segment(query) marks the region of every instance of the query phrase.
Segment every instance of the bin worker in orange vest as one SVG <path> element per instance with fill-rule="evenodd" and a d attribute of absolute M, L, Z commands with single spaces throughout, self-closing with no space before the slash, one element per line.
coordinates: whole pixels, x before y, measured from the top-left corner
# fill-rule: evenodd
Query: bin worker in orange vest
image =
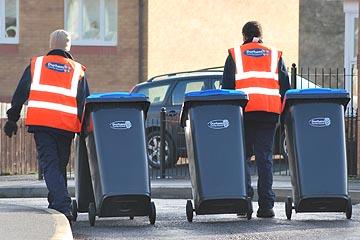
<path fill-rule="evenodd" d="M 64 214 L 71 223 L 72 217 L 71 210 L 71 199 L 68 193 L 66 179 L 66 169 L 69 159 L 71 147 L 71 143 L 75 134 L 80 132 L 81 120 L 85 99 L 89 95 L 89 91 L 85 74 L 85 66 L 75 61 L 70 53 L 71 41 L 70 34 L 63 30 L 59 29 L 50 34 L 50 51 L 45 56 L 33 57 L 30 64 L 25 70 L 12 98 L 11 107 L 7 112 L 8 119 L 4 127 L 5 134 L 10 137 L 17 132 L 17 124 L 23 104 L 27 101 L 27 111 L 25 123 L 28 127 L 28 132 L 33 133 L 37 149 L 39 165 L 43 172 L 47 188 L 49 192 L 48 198 L 49 204 L 49 208 L 54 209 Z"/>
<path fill-rule="evenodd" d="M 247 191 L 249 196 L 253 197 L 253 188 L 251 187 L 250 172 L 250 158 L 254 153 L 258 172 L 258 206 L 257 217 L 264 218 L 271 218 L 275 216 L 273 209 L 275 197 L 272 187 L 273 179 L 273 172 L 272 151 L 276 125 L 279 119 L 283 98 L 286 92 L 290 87 L 288 74 L 282 58 L 282 52 L 273 47 L 262 44 L 262 30 L 260 24 L 254 20 L 244 25 L 242 31 L 244 43 L 240 46 L 236 46 L 228 50 L 229 54 L 225 62 L 222 85 L 222 89 L 235 89 L 245 92 L 249 97 L 249 101 L 244 110 L 244 124 L 245 134 L 246 156 L 248 164 L 247 171 Z"/>

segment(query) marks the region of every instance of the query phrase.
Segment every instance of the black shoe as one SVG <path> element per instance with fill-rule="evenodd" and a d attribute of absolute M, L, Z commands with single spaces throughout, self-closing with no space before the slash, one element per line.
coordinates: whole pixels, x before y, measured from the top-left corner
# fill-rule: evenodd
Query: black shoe
<path fill-rule="evenodd" d="M 67 219 L 68 220 L 71 227 L 72 227 L 73 221 L 74 221 L 74 217 L 73 217 L 72 213 L 66 213 L 68 214 L 64 214 Z"/>
<path fill-rule="evenodd" d="M 272 210 L 274 209 L 263 209 L 259 208 L 257 212 L 257 217 L 260 218 L 273 218 L 275 215 L 274 211 Z"/>

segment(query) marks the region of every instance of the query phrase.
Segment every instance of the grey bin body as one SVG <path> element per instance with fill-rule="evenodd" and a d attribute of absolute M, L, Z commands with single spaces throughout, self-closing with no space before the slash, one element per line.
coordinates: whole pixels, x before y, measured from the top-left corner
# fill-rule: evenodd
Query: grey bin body
<path fill-rule="evenodd" d="M 194 202 L 196 214 L 212 214 L 235 213 L 247 212 L 249 208 L 246 190 L 246 176 L 245 169 L 246 165 L 243 122 L 243 112 L 242 108 L 247 104 L 247 95 L 243 95 L 225 96 L 221 95 L 217 96 L 186 96 L 181 115 L 181 124 L 185 129 L 185 134 Z"/>
<path fill-rule="evenodd" d="M 145 129 L 144 122 L 149 105 L 149 102 L 144 98 L 97 98 L 91 99 L 87 98 L 84 117 L 84 130 L 88 159 L 88 163 L 96 209 L 96 214 L 100 217 L 133 216 L 147 216 L 149 213 L 149 205 L 151 200 L 150 193 L 150 184 L 147 159 L 145 137 Z M 91 200 L 86 198 L 92 194 L 88 193 L 82 193 L 77 191 L 79 207 L 88 204 Z M 84 183 L 89 180 L 89 176 L 82 174 L 86 178 L 77 180 L 78 191 L 82 189 L 88 190 L 89 186 Z M 77 168 L 87 172 L 86 164 Z M 83 197 L 81 202 L 79 197 Z"/>
<path fill-rule="evenodd" d="M 293 91 L 286 94 L 285 117 L 285 128 L 291 180 L 293 191 L 293 196 L 296 212 L 346 212 L 348 200 L 347 175 L 346 148 L 344 116 L 344 108 L 348 102 L 349 98 L 347 93 L 324 93 L 318 89 L 319 93 L 315 92 L 311 94 L 301 94 L 301 92 Z"/>
<path fill-rule="evenodd" d="M 92 187 L 91 180 L 87 151 L 85 140 L 83 136 L 79 136 L 81 137 L 76 137 L 75 144 L 76 153 L 75 158 L 75 195 L 77 202 L 77 208 L 78 212 L 88 212 L 90 202 L 94 202 L 94 195 Z"/>

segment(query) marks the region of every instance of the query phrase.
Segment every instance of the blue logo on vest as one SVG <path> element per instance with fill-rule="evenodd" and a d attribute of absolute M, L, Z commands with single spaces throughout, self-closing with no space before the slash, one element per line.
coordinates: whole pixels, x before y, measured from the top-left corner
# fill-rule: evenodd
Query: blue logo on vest
<path fill-rule="evenodd" d="M 58 63 L 50 62 L 49 62 L 45 65 L 48 69 L 53 70 L 59 72 L 67 73 L 71 71 L 71 67 L 67 65 Z"/>
<path fill-rule="evenodd" d="M 255 57 L 261 57 L 269 55 L 269 52 L 271 51 L 268 50 L 257 48 L 253 49 L 249 49 L 244 51 L 244 53 L 246 56 Z"/>

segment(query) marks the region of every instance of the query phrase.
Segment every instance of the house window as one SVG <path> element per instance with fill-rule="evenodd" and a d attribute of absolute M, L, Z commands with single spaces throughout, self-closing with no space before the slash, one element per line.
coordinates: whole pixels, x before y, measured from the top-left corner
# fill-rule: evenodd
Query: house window
<path fill-rule="evenodd" d="M 65 29 L 72 34 L 72 44 L 75 45 L 104 46 L 115 46 L 117 43 L 117 0 L 65 0 Z"/>
<path fill-rule="evenodd" d="M 18 18 L 19 20 L 19 0 L 0 0 L 0 43 L 11 44 L 17 44 L 19 41 L 18 25 L 19 23 Z"/>

